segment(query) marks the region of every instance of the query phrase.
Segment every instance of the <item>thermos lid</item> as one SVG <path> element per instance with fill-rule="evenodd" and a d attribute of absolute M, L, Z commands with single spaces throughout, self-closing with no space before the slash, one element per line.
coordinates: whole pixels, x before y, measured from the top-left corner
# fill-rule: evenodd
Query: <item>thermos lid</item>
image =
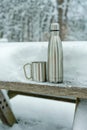
<path fill-rule="evenodd" d="M 57 23 L 51 23 L 51 25 L 50 30 L 53 31 L 59 31 L 60 29 L 59 28 L 59 24 Z"/>

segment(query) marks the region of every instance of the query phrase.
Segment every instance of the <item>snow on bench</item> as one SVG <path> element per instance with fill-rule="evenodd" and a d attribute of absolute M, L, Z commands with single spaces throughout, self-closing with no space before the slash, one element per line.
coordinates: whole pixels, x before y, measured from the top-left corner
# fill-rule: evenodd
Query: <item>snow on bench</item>
<path fill-rule="evenodd" d="M 0 46 L 0 62 L 1 60 L 0 67 L 0 88 L 1 88 L 14 91 L 21 91 L 27 93 L 34 93 L 50 95 L 57 96 L 70 96 L 76 98 L 76 97 L 83 98 L 87 98 L 87 82 L 86 77 L 87 73 L 86 69 L 87 61 L 86 59 L 87 55 L 87 42 L 63 42 L 63 46 L 64 64 L 64 80 L 63 84 L 52 84 L 47 82 L 45 83 L 39 83 L 28 80 L 25 78 L 23 70 L 23 65 L 28 62 L 30 63 L 33 61 L 47 61 L 47 51 L 48 43 L 46 42 L 34 42 L 32 43 L 6 43 L 8 44 L 1 43 Z"/>

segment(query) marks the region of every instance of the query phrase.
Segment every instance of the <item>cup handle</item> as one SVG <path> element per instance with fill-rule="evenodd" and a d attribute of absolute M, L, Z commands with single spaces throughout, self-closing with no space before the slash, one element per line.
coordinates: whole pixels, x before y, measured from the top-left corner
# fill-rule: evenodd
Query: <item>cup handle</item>
<path fill-rule="evenodd" d="M 32 71 L 31 64 L 30 63 L 26 63 L 23 67 L 24 72 L 26 79 L 31 79 L 32 77 Z M 30 65 L 31 72 L 30 77 L 28 77 L 26 71 L 26 66 L 29 65 Z"/>

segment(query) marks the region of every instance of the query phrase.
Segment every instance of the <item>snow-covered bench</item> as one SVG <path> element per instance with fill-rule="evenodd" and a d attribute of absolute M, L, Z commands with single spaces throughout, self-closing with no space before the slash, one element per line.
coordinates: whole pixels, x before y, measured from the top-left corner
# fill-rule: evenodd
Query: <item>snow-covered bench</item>
<path fill-rule="evenodd" d="M 37 43 L 39 42 L 35 42 L 31 43 L 12 43 L 0 44 L 0 62 L 1 60 L 0 67 L 0 89 L 4 89 L 9 90 L 9 96 L 13 96 L 17 94 L 25 94 L 30 96 L 34 96 L 52 99 L 61 100 L 72 102 L 75 102 L 77 98 L 82 99 L 82 98 L 85 99 L 87 98 L 87 81 L 86 79 L 87 73 L 86 69 L 87 63 L 86 57 L 87 59 L 87 42 L 63 42 L 63 46 L 64 64 L 64 82 L 61 84 L 52 84 L 47 82 L 41 83 L 34 82 L 26 79 L 24 75 L 23 69 L 23 65 L 28 62 L 37 61 L 47 61 L 47 50 L 48 44 L 47 42 L 43 42 Z M 78 105 L 77 108 L 78 110 Z"/>

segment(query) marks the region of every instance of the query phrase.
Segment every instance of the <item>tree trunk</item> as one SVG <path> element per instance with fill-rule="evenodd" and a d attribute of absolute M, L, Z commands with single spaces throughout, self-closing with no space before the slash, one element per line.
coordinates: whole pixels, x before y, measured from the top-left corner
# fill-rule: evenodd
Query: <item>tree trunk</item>
<path fill-rule="evenodd" d="M 63 4 L 64 0 L 57 0 L 58 10 L 58 21 L 60 25 L 60 34 L 61 40 L 63 40 L 62 29 L 62 20 L 63 22 L 62 18 L 63 14 L 63 9 L 62 11 L 61 5 Z"/>
<path fill-rule="evenodd" d="M 62 6 L 64 2 L 64 0 L 57 0 L 58 10 L 58 21 L 60 25 L 60 34 L 61 40 L 64 40 L 67 33 L 67 18 L 68 8 L 70 0 L 67 0 L 67 2 L 65 12 L 63 12 L 63 6 Z M 63 13 L 65 18 L 64 20 L 63 18 Z"/>

